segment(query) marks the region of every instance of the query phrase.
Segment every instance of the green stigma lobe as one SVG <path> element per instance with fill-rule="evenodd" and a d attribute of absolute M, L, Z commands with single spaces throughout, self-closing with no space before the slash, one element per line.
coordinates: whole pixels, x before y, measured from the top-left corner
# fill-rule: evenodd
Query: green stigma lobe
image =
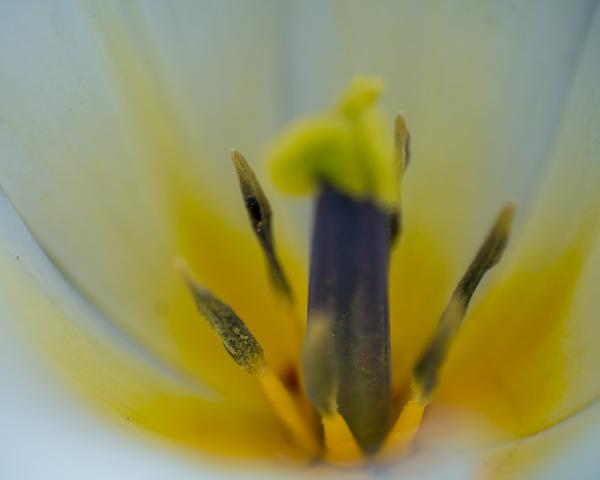
<path fill-rule="evenodd" d="M 269 163 L 274 183 L 283 191 L 290 194 L 299 195 L 311 193 L 322 184 L 326 183 L 349 196 L 359 199 L 370 198 L 387 207 L 393 207 L 398 201 L 398 162 L 392 152 L 381 113 L 376 104 L 382 89 L 382 81 L 370 78 L 358 78 L 334 108 L 328 113 L 298 122 L 287 131 L 271 148 Z"/>

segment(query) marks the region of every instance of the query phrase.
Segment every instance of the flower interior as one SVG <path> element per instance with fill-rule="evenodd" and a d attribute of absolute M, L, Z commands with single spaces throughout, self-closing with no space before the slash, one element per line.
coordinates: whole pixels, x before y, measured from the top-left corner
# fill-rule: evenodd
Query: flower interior
<path fill-rule="evenodd" d="M 360 461 L 387 454 L 402 455 L 408 452 L 438 384 L 439 374 L 467 311 L 471 298 L 485 274 L 500 260 L 508 241 L 515 206 L 509 204 L 499 212 L 480 248 L 452 294 L 431 338 L 423 345 L 404 383 L 394 382 L 389 312 L 389 283 L 390 255 L 402 238 L 401 181 L 410 162 L 410 138 L 404 118 L 398 114 L 393 127 L 393 142 L 388 142 L 387 129 L 377 105 L 382 86 L 377 79 L 358 78 L 329 113 L 297 123 L 276 142 L 271 151 L 269 164 L 275 184 L 285 193 L 315 196 L 307 304 L 300 307 L 307 312 L 306 323 L 300 315 L 295 294 L 275 245 L 272 208 L 256 176 L 241 153 L 232 150 L 232 158 L 250 225 L 263 253 L 270 287 L 283 306 L 278 322 L 269 326 L 272 335 L 288 346 L 287 361 L 274 366 L 269 361 L 267 353 L 244 319 L 215 293 L 201 285 L 183 259 L 177 265 L 201 315 L 215 331 L 233 362 L 259 385 L 289 441 L 301 458 L 339 463 Z M 233 280 L 237 272 L 229 272 Z"/>
<path fill-rule="evenodd" d="M 15 356 L 24 366 L 8 364 L 9 379 L 29 370 L 29 346 L 75 392 L 137 442 L 151 439 L 153 449 L 184 448 L 196 458 L 231 462 L 267 462 L 291 468 L 368 465 L 369 472 L 406 467 L 459 450 L 475 468 L 509 477 L 542 460 L 555 459 L 571 441 L 558 426 L 598 401 L 600 389 L 597 308 L 600 201 L 598 50 L 600 35 L 595 1 L 582 8 L 501 7 L 494 2 L 428 7 L 355 2 L 312 12 L 280 2 L 241 2 L 232 9 L 195 2 L 96 2 L 92 5 L 38 2 L 35 14 L 21 1 L 6 11 L 1 146 L 3 303 L 8 327 L 25 331 Z M 386 117 L 379 106 L 383 85 L 377 78 L 358 78 L 322 113 L 299 120 L 275 139 L 261 164 L 256 149 L 278 120 L 315 102 L 344 72 L 380 67 L 396 90 L 390 100 L 408 114 Z M 290 212 L 313 206 L 312 227 Z M 510 230 L 516 207 L 503 201 L 519 198 L 520 227 Z M 295 205 L 285 204 L 272 186 L 284 195 L 304 196 Z M 36 427 L 37 416 L 14 421 Z M 67 402 L 67 417 L 80 403 Z"/>

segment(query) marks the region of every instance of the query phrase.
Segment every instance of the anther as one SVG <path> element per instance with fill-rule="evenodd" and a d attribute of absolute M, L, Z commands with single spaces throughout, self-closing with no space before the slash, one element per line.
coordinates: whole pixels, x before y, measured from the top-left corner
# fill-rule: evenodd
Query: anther
<path fill-rule="evenodd" d="M 401 176 L 405 172 L 409 165 L 411 160 L 410 141 L 410 134 L 407 127 L 405 118 L 399 112 L 396 116 L 394 124 L 394 152 L 395 158 L 398 163 L 398 171 Z"/>
<path fill-rule="evenodd" d="M 277 256 L 272 229 L 272 211 L 268 200 L 253 171 L 241 153 L 236 150 L 232 150 L 231 155 L 239 182 L 240 188 L 246 209 L 252 228 L 260 244 L 266 260 L 270 279 L 275 289 L 291 302 L 293 301 L 293 294 L 288 280 Z"/>
<path fill-rule="evenodd" d="M 183 263 L 179 264 L 178 267 L 199 311 L 219 336 L 226 350 L 236 364 L 249 373 L 253 374 L 265 366 L 264 354 L 262 347 L 244 323 L 230 307 L 196 282 Z"/>
<path fill-rule="evenodd" d="M 265 360 L 262 347 L 244 323 L 230 307 L 197 283 L 183 262 L 178 262 L 177 266 L 180 271 L 188 289 L 194 298 L 198 310 L 220 337 L 226 350 L 237 365 L 257 379 L 278 418 L 291 434 L 295 442 L 311 456 L 315 456 L 319 454 L 321 446 L 316 434 L 301 411 L 295 399 L 269 367 Z"/>
<path fill-rule="evenodd" d="M 404 118 L 401 114 L 397 114 L 394 125 L 394 157 L 397 164 L 398 179 L 399 183 L 410 163 L 411 158 L 410 145 L 410 135 Z M 390 215 L 390 245 L 393 245 L 402 232 L 403 225 L 402 210 L 400 204 L 393 209 Z"/>
<path fill-rule="evenodd" d="M 498 263 L 507 245 L 516 206 L 509 204 L 502 209 L 488 235 L 466 272 L 460 281 L 438 323 L 437 331 L 419 359 L 414 370 L 415 382 L 420 387 L 420 394 L 423 399 L 428 399 L 437 385 L 439 371 L 447 355 L 449 347 L 465 316 L 471 299 L 477 287 L 484 276 L 492 267 Z"/>

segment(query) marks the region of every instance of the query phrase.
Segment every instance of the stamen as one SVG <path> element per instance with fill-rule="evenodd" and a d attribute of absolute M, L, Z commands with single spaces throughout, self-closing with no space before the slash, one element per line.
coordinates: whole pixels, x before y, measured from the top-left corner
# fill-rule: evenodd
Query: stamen
<path fill-rule="evenodd" d="M 322 414 L 327 415 L 336 407 L 365 452 L 372 453 L 378 449 L 389 427 L 391 399 L 391 383 L 388 305 L 389 211 L 371 201 L 353 198 L 325 184 L 318 197 L 313 235 L 310 272 L 307 340 L 304 352 L 304 367 L 309 398 Z"/>
<path fill-rule="evenodd" d="M 427 404 L 423 402 L 420 397 L 420 393 L 416 391 L 416 388 L 413 384 L 413 391 L 411 397 L 404 406 L 390 433 L 386 439 L 385 445 L 382 449 L 382 454 L 389 456 L 396 459 L 405 453 L 412 444 L 415 437 L 418 432 Z"/>
<path fill-rule="evenodd" d="M 395 159 L 398 164 L 398 172 L 400 177 L 406 171 L 411 161 L 410 138 L 410 134 L 407 127 L 406 121 L 402 115 L 399 112 L 396 116 L 394 126 L 394 151 Z"/>
<path fill-rule="evenodd" d="M 262 347 L 244 323 L 231 308 L 197 283 L 185 265 L 179 261 L 177 266 L 181 272 L 187 287 L 192 295 L 199 311 L 219 335 L 226 349 L 237 365 L 250 374 L 256 377 L 279 419 L 288 430 L 299 446 L 312 456 L 316 455 L 321 451 L 321 446 L 315 431 L 310 428 L 310 424 L 302 413 L 295 399 L 268 366 L 265 360 Z"/>
<path fill-rule="evenodd" d="M 429 399 L 438 382 L 439 371 L 447 355 L 449 346 L 459 328 L 466 313 L 470 301 L 476 289 L 486 272 L 498 263 L 507 245 L 516 206 L 509 204 L 502 209 L 486 239 L 456 288 L 446 308 L 439 321 L 436 333 L 417 363 L 414 371 L 415 381 L 420 390 L 420 394 L 423 400 Z"/>
<path fill-rule="evenodd" d="M 293 293 L 284 271 L 277 257 L 274 239 L 272 231 L 272 211 L 268 200 L 253 171 L 241 153 L 236 150 L 232 150 L 231 155 L 235 167 L 248 216 L 255 235 L 258 239 L 266 259 L 271 282 L 277 291 L 293 303 Z"/>
<path fill-rule="evenodd" d="M 347 464 L 351 461 L 356 461 L 362 457 L 362 452 L 360 448 L 348 427 L 347 423 L 340 414 L 334 411 L 321 417 L 323 426 L 326 458 L 329 462 Z"/>
<path fill-rule="evenodd" d="M 403 454 L 411 444 L 419 428 L 425 410 L 437 385 L 439 372 L 448 352 L 450 346 L 464 318 L 471 299 L 484 274 L 498 263 L 507 245 L 516 206 L 509 204 L 502 209 L 488 235 L 466 272 L 460 281 L 439 321 L 437 330 L 415 366 L 410 398 L 403 408 L 386 441 L 384 453 L 397 456 Z"/>
<path fill-rule="evenodd" d="M 250 374 L 254 374 L 265 367 L 264 353 L 262 347 L 244 323 L 231 308 L 195 281 L 185 266 L 179 265 L 183 278 L 200 312 L 220 337 L 226 350 L 238 366 Z"/>

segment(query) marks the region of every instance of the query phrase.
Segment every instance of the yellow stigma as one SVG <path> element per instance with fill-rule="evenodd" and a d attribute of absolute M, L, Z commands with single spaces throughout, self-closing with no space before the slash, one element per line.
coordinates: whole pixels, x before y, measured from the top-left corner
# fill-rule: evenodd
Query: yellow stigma
<path fill-rule="evenodd" d="M 289 129 L 271 148 L 269 161 L 273 182 L 284 192 L 297 195 L 310 193 L 321 184 L 328 183 L 341 192 L 357 198 L 370 198 L 387 207 L 395 207 L 399 195 L 398 176 L 398 160 L 392 152 L 391 136 L 387 134 L 382 114 L 376 103 L 383 88 L 383 83 L 380 79 L 358 77 L 330 112 L 300 121 Z"/>

